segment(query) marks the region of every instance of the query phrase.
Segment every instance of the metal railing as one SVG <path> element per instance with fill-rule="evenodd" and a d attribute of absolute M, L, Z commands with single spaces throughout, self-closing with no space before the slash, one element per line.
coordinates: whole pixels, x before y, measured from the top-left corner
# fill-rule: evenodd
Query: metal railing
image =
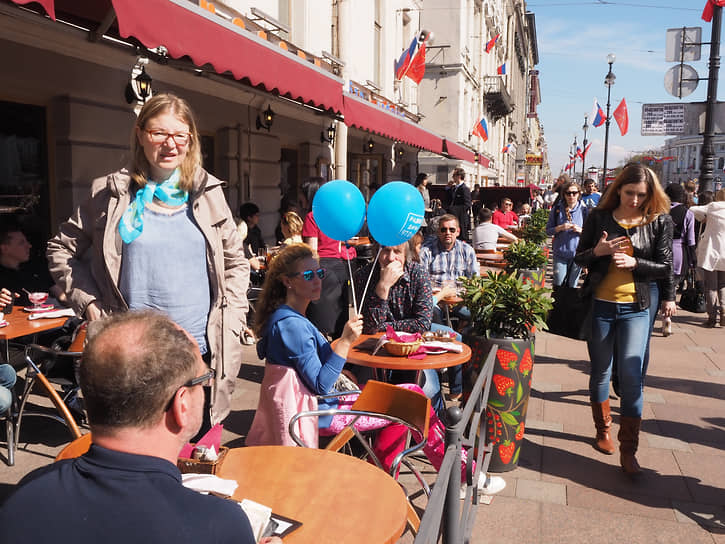
<path fill-rule="evenodd" d="M 462 410 L 457 407 L 452 407 L 447 410 L 448 422 L 446 426 L 446 448 L 445 455 L 422 518 L 414 544 L 434 544 L 442 540 L 443 544 L 458 544 L 470 542 L 479 500 L 477 485 L 479 474 L 486 472 L 489 464 L 491 448 L 486 445 L 486 421 L 485 412 L 489 394 L 497 347 L 492 346 L 481 369 L 467 402 Z M 461 485 L 461 453 L 464 446 L 469 454 L 465 468 L 466 492 L 462 510 L 460 497 Z M 472 461 L 475 453 L 476 466 L 474 471 Z"/>

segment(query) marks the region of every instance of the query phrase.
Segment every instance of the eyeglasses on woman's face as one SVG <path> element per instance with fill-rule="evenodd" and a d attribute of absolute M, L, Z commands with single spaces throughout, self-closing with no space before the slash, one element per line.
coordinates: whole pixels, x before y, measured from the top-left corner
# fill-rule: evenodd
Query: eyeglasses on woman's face
<path fill-rule="evenodd" d="M 569 196 L 575 196 L 579 194 L 579 191 L 568 191 L 564 193 L 566 194 L 564 195 Z"/>
<path fill-rule="evenodd" d="M 326 275 L 326 268 L 319 268 L 316 270 L 305 270 L 305 271 L 288 274 L 289 277 L 294 277 L 300 275 L 306 281 L 312 281 L 316 275 L 320 279 L 324 279 Z"/>
<path fill-rule="evenodd" d="M 152 143 L 159 145 L 167 142 L 170 137 L 174 142 L 177 146 L 185 146 L 189 144 L 191 138 L 191 134 L 187 132 L 181 132 L 173 133 L 158 129 L 143 129 L 149 136 Z"/>

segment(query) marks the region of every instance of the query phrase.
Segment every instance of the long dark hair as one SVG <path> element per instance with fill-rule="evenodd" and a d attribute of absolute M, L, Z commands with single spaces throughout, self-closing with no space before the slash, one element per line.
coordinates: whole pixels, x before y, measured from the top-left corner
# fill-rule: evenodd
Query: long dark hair
<path fill-rule="evenodd" d="M 299 243 L 287 246 L 271 259 L 259 299 L 256 306 L 256 323 L 254 331 L 258 338 L 263 336 L 269 317 L 286 299 L 287 292 L 282 280 L 282 276 L 293 273 L 297 262 L 304 259 L 317 257 L 313 250 L 306 244 Z"/>
<path fill-rule="evenodd" d="M 300 189 L 303 196 L 305 197 L 307 209 L 304 210 L 305 214 L 311 211 L 314 198 L 317 191 L 325 182 L 324 178 L 320 177 L 310 177 L 303 182 Z"/>

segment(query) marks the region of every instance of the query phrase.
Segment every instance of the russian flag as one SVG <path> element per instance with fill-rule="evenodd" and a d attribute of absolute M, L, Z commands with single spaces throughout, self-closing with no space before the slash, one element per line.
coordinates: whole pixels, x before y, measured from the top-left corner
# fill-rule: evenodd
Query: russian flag
<path fill-rule="evenodd" d="M 594 98 L 593 109 L 590 115 L 591 122 L 592 126 L 597 127 L 601 126 L 606 121 L 606 117 L 603 111 L 596 98 Z"/>
<path fill-rule="evenodd" d="M 489 41 L 487 43 L 485 47 L 485 49 L 486 53 L 490 53 L 491 50 L 495 45 L 497 41 L 500 36 L 500 33 L 495 36 Z"/>
<path fill-rule="evenodd" d="M 576 152 L 575 156 L 581 159 L 583 159 L 583 156 L 581 147 L 578 144 L 576 148 Z"/>
<path fill-rule="evenodd" d="M 508 153 L 510 145 L 511 144 L 506 144 L 502 149 L 502 153 L 504 154 Z"/>
<path fill-rule="evenodd" d="M 505 75 L 506 73 L 506 63 L 504 63 L 497 68 L 497 73 L 501 75 Z"/>
<path fill-rule="evenodd" d="M 481 120 L 473 127 L 472 133 L 479 136 L 484 142 L 488 140 L 488 133 L 487 124 L 485 118 L 481 118 Z"/>
<path fill-rule="evenodd" d="M 591 147 L 591 143 L 592 142 L 588 143 L 583 151 L 581 156 L 582 160 L 585 158 L 588 152 Z"/>
<path fill-rule="evenodd" d="M 423 30 L 413 39 L 408 49 L 404 51 L 399 59 L 395 64 L 395 79 L 402 80 L 406 75 L 418 85 L 423 78 L 425 71 L 425 58 L 426 48 L 425 43 L 430 35 L 428 31 Z"/>

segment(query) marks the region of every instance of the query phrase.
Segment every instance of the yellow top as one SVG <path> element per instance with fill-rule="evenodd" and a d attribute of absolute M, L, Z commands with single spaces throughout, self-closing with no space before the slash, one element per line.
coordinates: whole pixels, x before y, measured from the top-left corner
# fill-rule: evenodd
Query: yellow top
<path fill-rule="evenodd" d="M 595 297 L 597 299 L 618 303 L 631 303 L 636 301 L 636 291 L 632 271 L 619 268 L 611 261 L 609 267 L 608 272 L 596 290 Z M 622 251 L 629 256 L 633 256 L 633 247 L 630 239 L 627 237 L 627 242 Z M 632 224 L 627 224 L 617 221 L 625 229 L 631 228 Z"/>

